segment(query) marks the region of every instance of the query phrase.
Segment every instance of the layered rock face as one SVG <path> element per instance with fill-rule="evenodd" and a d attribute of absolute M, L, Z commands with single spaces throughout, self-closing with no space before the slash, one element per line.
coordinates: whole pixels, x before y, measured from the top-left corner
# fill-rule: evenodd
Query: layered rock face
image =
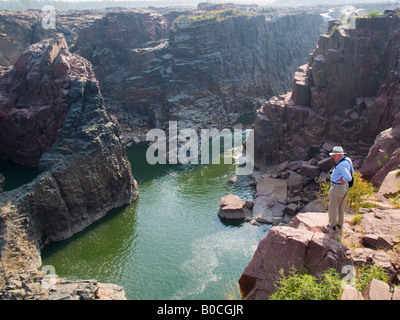
<path fill-rule="evenodd" d="M 8 160 L 27 165 L 37 165 L 38 161 L 42 154 L 48 150 L 58 138 L 58 133 L 62 126 L 69 107 L 69 92 L 72 77 L 83 77 L 94 81 L 94 73 L 89 74 L 91 64 L 69 53 L 67 44 L 64 37 L 59 37 L 55 39 L 43 41 L 31 46 L 29 50 L 25 51 L 16 62 L 14 67 L 0 79 L 0 90 L 2 97 L 0 113 L 0 157 L 4 160 Z"/>
<path fill-rule="evenodd" d="M 8 94 L 1 104 L 2 120 L 10 125 L 1 127 L 10 131 L 4 132 L 12 139 L 14 132 L 12 128 L 22 128 L 27 135 L 15 135 L 15 150 L 23 150 L 16 155 L 12 152 L 11 139 L 7 145 L 2 144 L 2 153 L 13 159 L 28 159 L 27 163 L 37 163 L 41 173 L 34 181 L 12 191 L 1 193 L 0 198 L 0 267 L 1 281 L 13 274 L 29 271 L 34 271 L 41 265 L 40 248 L 48 241 L 55 241 L 64 239 L 83 229 L 106 214 L 109 210 L 133 202 L 137 197 L 137 189 L 126 154 L 122 133 L 118 123 L 108 115 L 95 77 L 89 62 L 83 58 L 69 52 L 63 35 L 43 41 L 28 48 L 14 66 L 0 81 Z M 16 108 L 14 96 L 21 93 L 20 99 L 32 98 L 25 101 L 35 103 L 25 110 Z M 37 142 L 46 141 L 45 147 L 29 150 Z M 19 143 L 26 143 L 26 147 L 19 147 Z"/>
<path fill-rule="evenodd" d="M 317 48 L 306 65 L 301 66 L 295 74 L 291 93 L 273 98 L 259 109 L 255 127 L 255 141 L 256 166 L 261 167 L 273 163 L 278 163 L 289 160 L 307 159 L 311 151 L 320 149 L 327 141 L 344 146 L 347 152 L 365 157 L 378 134 L 393 126 L 395 117 L 400 110 L 397 102 L 398 78 L 397 62 L 398 58 L 399 17 L 389 13 L 378 18 L 361 18 L 356 20 L 356 30 L 343 29 L 340 25 L 331 24 L 327 34 L 321 36 Z"/>
<path fill-rule="evenodd" d="M 116 115 L 127 137 L 134 140 L 143 139 L 144 128 L 157 127 L 161 128 L 170 120 L 179 120 L 178 128 L 194 128 L 222 127 L 230 124 L 242 114 L 253 112 L 262 99 L 284 92 L 289 88 L 291 76 L 299 64 L 304 63 L 308 54 L 313 48 L 325 24 L 319 15 L 300 12 L 289 14 L 276 11 L 269 15 L 261 14 L 233 14 L 231 10 L 226 10 L 222 18 L 204 18 L 193 21 L 190 16 L 180 19 L 171 26 L 173 19 L 179 14 L 159 15 L 130 11 L 122 13 L 108 14 L 102 19 L 80 33 L 77 43 L 77 52 L 91 61 L 102 88 L 102 92 L 112 113 Z"/>

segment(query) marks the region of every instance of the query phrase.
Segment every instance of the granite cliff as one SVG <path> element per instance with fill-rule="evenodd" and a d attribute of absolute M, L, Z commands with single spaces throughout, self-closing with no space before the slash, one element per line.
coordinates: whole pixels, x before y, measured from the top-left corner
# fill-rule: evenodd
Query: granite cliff
<path fill-rule="evenodd" d="M 82 57 L 70 53 L 64 36 L 60 34 L 55 37 L 30 46 L 21 56 L 14 65 L 0 80 L 0 86 L 3 98 L 0 105 L 0 120 L 3 136 L 0 150 L 2 157 L 23 163 L 37 164 L 41 174 L 31 182 L 11 191 L 0 193 L 0 283 L 3 285 L 12 278 L 14 282 L 23 279 L 25 291 L 17 290 L 17 298 L 36 298 L 47 294 L 30 292 L 28 283 L 37 281 L 36 277 L 25 274 L 28 272 L 37 273 L 41 264 L 40 250 L 47 242 L 65 239 L 80 231 L 103 216 L 110 210 L 130 203 L 138 197 L 137 188 L 125 150 L 125 142 L 118 122 L 108 115 L 99 87 L 90 63 Z M 12 294 L 6 290 L 2 294 L 6 298 L 13 298 Z M 90 287 L 94 290 L 99 290 L 97 282 Z M 75 285 L 70 290 L 77 290 Z M 18 278 L 18 274 L 25 275 Z"/>

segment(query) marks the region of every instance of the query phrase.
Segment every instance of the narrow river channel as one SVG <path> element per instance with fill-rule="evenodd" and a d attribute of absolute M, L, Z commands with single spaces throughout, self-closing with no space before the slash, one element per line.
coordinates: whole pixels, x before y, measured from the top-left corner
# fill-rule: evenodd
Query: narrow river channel
<path fill-rule="evenodd" d="M 219 164 L 199 165 L 149 165 L 146 160 L 147 145 L 136 145 L 127 149 L 128 157 L 131 163 L 134 176 L 138 183 L 140 196 L 136 202 L 128 206 L 114 210 L 105 217 L 82 232 L 67 240 L 49 245 L 42 252 L 43 265 L 52 265 L 59 276 L 71 279 L 95 279 L 105 283 L 113 283 L 123 286 L 128 299 L 223 299 L 228 286 L 235 286 L 239 277 L 250 260 L 260 240 L 267 235 L 270 225 L 254 226 L 246 222 L 232 224 L 221 220 L 217 215 L 221 198 L 232 192 L 245 200 L 253 198 L 253 190 L 249 185 L 250 177 L 242 177 L 242 183 L 232 184 L 227 181 L 235 176 L 236 165 Z"/>

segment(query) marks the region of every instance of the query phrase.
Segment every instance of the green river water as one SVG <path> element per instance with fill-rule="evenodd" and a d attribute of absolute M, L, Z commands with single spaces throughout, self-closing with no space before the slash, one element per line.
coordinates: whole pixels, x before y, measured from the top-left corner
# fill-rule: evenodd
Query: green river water
<path fill-rule="evenodd" d="M 117 284 L 123 286 L 128 299 L 147 299 L 151 300 L 170 299 L 223 299 L 229 285 L 235 286 L 239 277 L 250 260 L 260 240 L 266 236 L 270 226 L 254 226 L 245 222 L 231 224 L 221 220 L 217 215 L 220 199 L 230 193 L 236 194 L 243 199 L 253 199 L 253 190 L 247 185 L 231 184 L 227 181 L 235 175 L 235 165 L 149 165 L 145 157 L 147 146 L 137 145 L 127 149 L 128 157 L 131 163 L 134 176 L 138 183 L 140 196 L 137 201 L 126 207 L 113 210 L 105 217 L 78 234 L 67 240 L 51 244 L 42 251 L 43 265 L 53 265 L 58 276 L 73 279 L 96 279 L 101 282 Z"/>

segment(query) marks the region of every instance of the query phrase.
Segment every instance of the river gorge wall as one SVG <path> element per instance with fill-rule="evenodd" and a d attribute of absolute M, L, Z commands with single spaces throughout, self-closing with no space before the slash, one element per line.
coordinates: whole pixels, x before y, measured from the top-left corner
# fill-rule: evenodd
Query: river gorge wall
<path fill-rule="evenodd" d="M 392 127 L 397 127 L 399 107 L 397 102 L 398 76 L 398 54 L 399 18 L 389 10 L 387 15 L 375 18 L 364 18 L 356 19 L 356 29 L 345 28 L 338 22 L 332 22 L 327 33 L 322 35 L 308 63 L 300 67 L 295 74 L 291 92 L 272 98 L 259 109 L 255 127 L 255 144 L 256 164 L 259 168 L 272 163 L 278 163 L 288 160 L 308 159 L 318 153 L 326 142 L 341 145 L 357 159 L 358 167 L 360 168 L 376 137 L 382 132 Z M 361 171 L 370 179 L 378 170 L 377 166 L 369 173 L 365 167 Z M 394 146 L 389 150 L 382 151 L 378 158 L 382 157 L 384 152 L 389 160 L 395 150 Z"/>
<path fill-rule="evenodd" d="M 70 53 L 64 36 L 60 34 L 54 38 L 41 41 L 25 50 L 13 67 L 0 78 L 0 87 L 2 102 L 0 110 L 1 136 L 1 158 L 11 161 L 38 166 L 40 175 L 31 182 L 11 191 L 0 193 L 0 285 L 4 285 L 11 276 L 18 282 L 22 281 L 15 275 L 24 274 L 24 287 L 36 282 L 25 275 L 28 271 L 39 274 L 38 269 L 41 265 L 40 250 L 47 242 L 65 239 L 82 230 L 114 208 L 129 204 L 137 198 L 138 194 L 137 188 L 125 150 L 125 142 L 118 122 L 108 115 L 95 77 L 90 62 L 79 56 Z M 32 296 L 49 297 L 49 292 L 36 291 L 37 287 L 44 289 L 37 283 L 34 290 L 24 290 L 17 287 L 16 296 L 9 292 L 4 294 L 10 298 L 22 298 Z M 95 290 L 99 290 L 97 283 L 83 283 Z M 76 290 L 81 283 L 75 283 L 70 290 Z"/>
<path fill-rule="evenodd" d="M 184 15 L 174 22 L 173 18 L 179 17 L 177 13 L 166 15 L 132 12 L 110 13 L 80 32 L 75 48 L 77 52 L 92 62 L 104 96 L 111 113 L 117 117 L 128 140 L 141 141 L 149 128 L 164 128 L 170 119 L 178 121 L 178 128 L 190 128 L 195 129 L 216 127 L 220 129 L 231 124 L 241 115 L 255 111 L 261 100 L 276 94 L 286 92 L 289 88 L 291 76 L 298 64 L 307 59 L 308 54 L 314 47 L 318 36 L 325 27 L 325 23 L 319 15 L 302 12 L 285 12 L 273 11 L 269 14 L 253 13 L 238 13 L 233 9 L 220 12 L 208 11 L 196 20 L 197 12 Z M 134 40 L 129 35 L 135 34 Z"/>
<path fill-rule="evenodd" d="M 23 13 L 4 13 L 0 21 L 4 25 L 1 50 L 0 65 L 6 66 L 14 63 L 24 47 L 57 32 L 63 33 L 72 51 L 87 59 L 91 62 L 109 113 L 116 116 L 128 142 L 144 141 L 145 133 L 151 128 L 163 128 L 169 120 L 178 120 L 178 129 L 189 127 L 195 129 L 215 127 L 221 129 L 231 124 L 243 114 L 254 112 L 262 102 L 272 96 L 287 92 L 290 88 L 291 78 L 297 67 L 307 61 L 309 52 L 313 50 L 320 34 L 326 29 L 326 23 L 319 13 L 273 9 L 247 8 L 245 12 L 235 8 L 205 7 L 200 10 L 184 8 L 87 10 L 71 12 L 60 12 L 57 16 L 57 30 L 43 30 L 40 25 L 40 14 L 33 12 L 25 19 Z"/>

